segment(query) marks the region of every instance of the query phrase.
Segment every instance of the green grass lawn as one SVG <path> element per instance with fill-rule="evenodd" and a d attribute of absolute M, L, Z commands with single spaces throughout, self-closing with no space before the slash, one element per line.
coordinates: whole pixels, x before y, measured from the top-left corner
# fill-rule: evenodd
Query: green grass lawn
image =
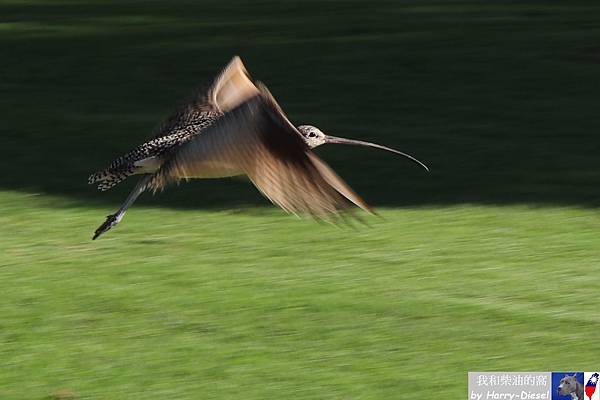
<path fill-rule="evenodd" d="M 600 253 L 599 166 L 600 4 L 596 1 L 308 1 L 189 1 L 3 0 L 0 11 L 0 400 L 66 398 L 53 392 L 74 393 L 77 399 L 318 399 L 465 398 L 468 370 L 597 370 L 600 353 L 592 346 L 600 330 L 598 306 Z M 298 220 L 273 207 L 243 180 L 197 181 L 140 199 L 119 226 L 92 243 L 91 234 L 132 188 L 132 181 L 104 194 L 86 185 L 87 176 L 144 139 L 181 98 L 208 79 L 235 54 L 241 54 L 253 76 L 266 83 L 295 123 L 313 123 L 331 134 L 375 141 L 412 153 L 432 167 L 431 175 L 394 156 L 364 149 L 326 147 L 318 151 L 383 217 L 364 217 L 370 226 L 339 227 Z"/>
<path fill-rule="evenodd" d="M 409 396 L 464 398 L 468 370 L 527 370 L 596 369 L 598 353 L 587 351 L 600 326 L 595 278 L 600 260 L 600 214 L 586 209 L 466 206 L 380 210 L 384 220 L 370 219 L 371 227 L 355 230 L 299 221 L 276 210 L 252 209 L 224 211 L 133 209 L 121 225 L 94 243 L 88 238 L 107 210 L 80 206 L 64 200 L 20 193 L 5 193 L 0 200 L 2 232 L 0 240 L 2 300 L 0 398 L 40 399 L 57 389 L 68 389 L 83 398 L 99 399 L 232 398 L 401 398 Z"/>

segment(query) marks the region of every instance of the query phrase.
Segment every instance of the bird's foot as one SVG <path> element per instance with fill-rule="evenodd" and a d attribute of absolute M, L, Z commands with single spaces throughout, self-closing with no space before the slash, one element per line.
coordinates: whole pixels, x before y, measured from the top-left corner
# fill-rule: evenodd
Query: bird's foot
<path fill-rule="evenodd" d="M 108 215 L 106 220 L 102 225 L 97 228 L 92 239 L 93 240 L 97 239 L 102 234 L 118 224 L 122 218 L 122 214 L 116 213 L 114 213 L 116 214 Z"/>

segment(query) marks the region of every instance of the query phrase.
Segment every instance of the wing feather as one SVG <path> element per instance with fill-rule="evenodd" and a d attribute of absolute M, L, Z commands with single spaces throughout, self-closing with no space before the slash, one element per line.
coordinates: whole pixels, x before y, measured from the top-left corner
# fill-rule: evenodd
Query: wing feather
<path fill-rule="evenodd" d="M 350 201 L 369 212 L 369 207 L 347 184 L 310 150 L 298 132 L 282 113 L 279 107 L 267 91 L 261 90 L 260 94 L 254 96 L 227 113 L 200 134 L 179 147 L 157 172 L 150 186 L 156 190 L 169 183 L 183 178 L 213 176 L 228 176 L 246 174 L 263 195 L 289 213 L 298 214 L 309 214 L 319 218 L 325 218 L 329 215 L 339 213 L 350 206 Z"/>
<path fill-rule="evenodd" d="M 185 130 L 193 134 L 209 125 L 221 114 L 229 111 L 260 92 L 254 84 L 249 74 L 239 56 L 234 56 L 218 75 L 208 89 L 196 92 L 193 96 L 182 103 L 158 128 L 154 133 L 154 137 L 161 137 L 179 131 Z"/>
<path fill-rule="evenodd" d="M 226 112 L 231 110 L 245 101 L 259 93 L 259 91 L 252 81 L 249 74 L 239 56 L 234 56 L 232 59 L 215 80 L 213 84 L 209 89 L 207 99 L 209 103 L 221 112 Z"/>

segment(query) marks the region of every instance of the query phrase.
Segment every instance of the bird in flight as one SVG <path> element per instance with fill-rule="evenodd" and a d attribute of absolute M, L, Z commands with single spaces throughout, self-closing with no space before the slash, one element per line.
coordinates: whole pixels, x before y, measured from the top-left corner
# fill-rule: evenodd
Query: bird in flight
<path fill-rule="evenodd" d="M 246 175 L 265 197 L 289 213 L 311 215 L 319 219 L 339 214 L 354 204 L 370 213 L 370 207 L 323 161 L 310 150 L 324 144 L 347 144 L 374 147 L 404 156 L 428 170 L 427 166 L 412 156 L 391 148 L 373 143 L 330 136 L 311 125 L 294 126 L 285 115 L 281 108 L 263 84 L 253 82 L 240 58 L 235 56 L 217 77 L 208 90 L 183 106 L 161 125 L 156 136 L 113 161 L 107 168 L 91 175 L 88 181 L 102 191 L 108 190 L 131 175 L 143 175 L 118 211 L 108 216 L 105 222 L 95 230 L 94 240 L 120 222 L 127 210 L 144 191 L 161 189 L 170 183 L 192 178 L 216 178 Z"/>

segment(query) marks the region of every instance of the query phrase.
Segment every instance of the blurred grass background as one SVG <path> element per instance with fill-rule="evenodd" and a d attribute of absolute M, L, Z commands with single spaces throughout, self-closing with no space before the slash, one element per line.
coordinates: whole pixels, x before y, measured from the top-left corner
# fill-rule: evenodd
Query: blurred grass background
<path fill-rule="evenodd" d="M 243 2 L 191 1 L 155 2 L 3 0 L 0 4 L 0 108 L 2 112 L 0 158 L 0 309 L 0 399 L 44 399 L 61 390 L 85 399 L 236 398 L 402 398 L 411 396 L 465 398 L 467 370 L 594 370 L 598 359 L 588 345 L 600 327 L 597 303 L 599 254 L 598 163 L 600 116 L 596 108 L 600 84 L 600 3 L 593 1 L 374 1 Z M 318 151 L 368 202 L 380 207 L 385 220 L 371 219 L 371 228 L 341 229 L 294 219 L 271 207 L 250 184 L 241 180 L 202 180 L 142 198 L 119 227 L 95 243 L 89 240 L 92 232 L 121 202 L 133 183 L 102 194 L 86 185 L 87 176 L 143 140 L 183 97 L 212 78 L 234 53 L 241 55 L 254 78 L 265 81 L 295 123 L 311 123 L 332 134 L 375 141 L 409 152 L 431 165 L 431 175 L 392 155 L 350 147 L 323 148 Z"/>

